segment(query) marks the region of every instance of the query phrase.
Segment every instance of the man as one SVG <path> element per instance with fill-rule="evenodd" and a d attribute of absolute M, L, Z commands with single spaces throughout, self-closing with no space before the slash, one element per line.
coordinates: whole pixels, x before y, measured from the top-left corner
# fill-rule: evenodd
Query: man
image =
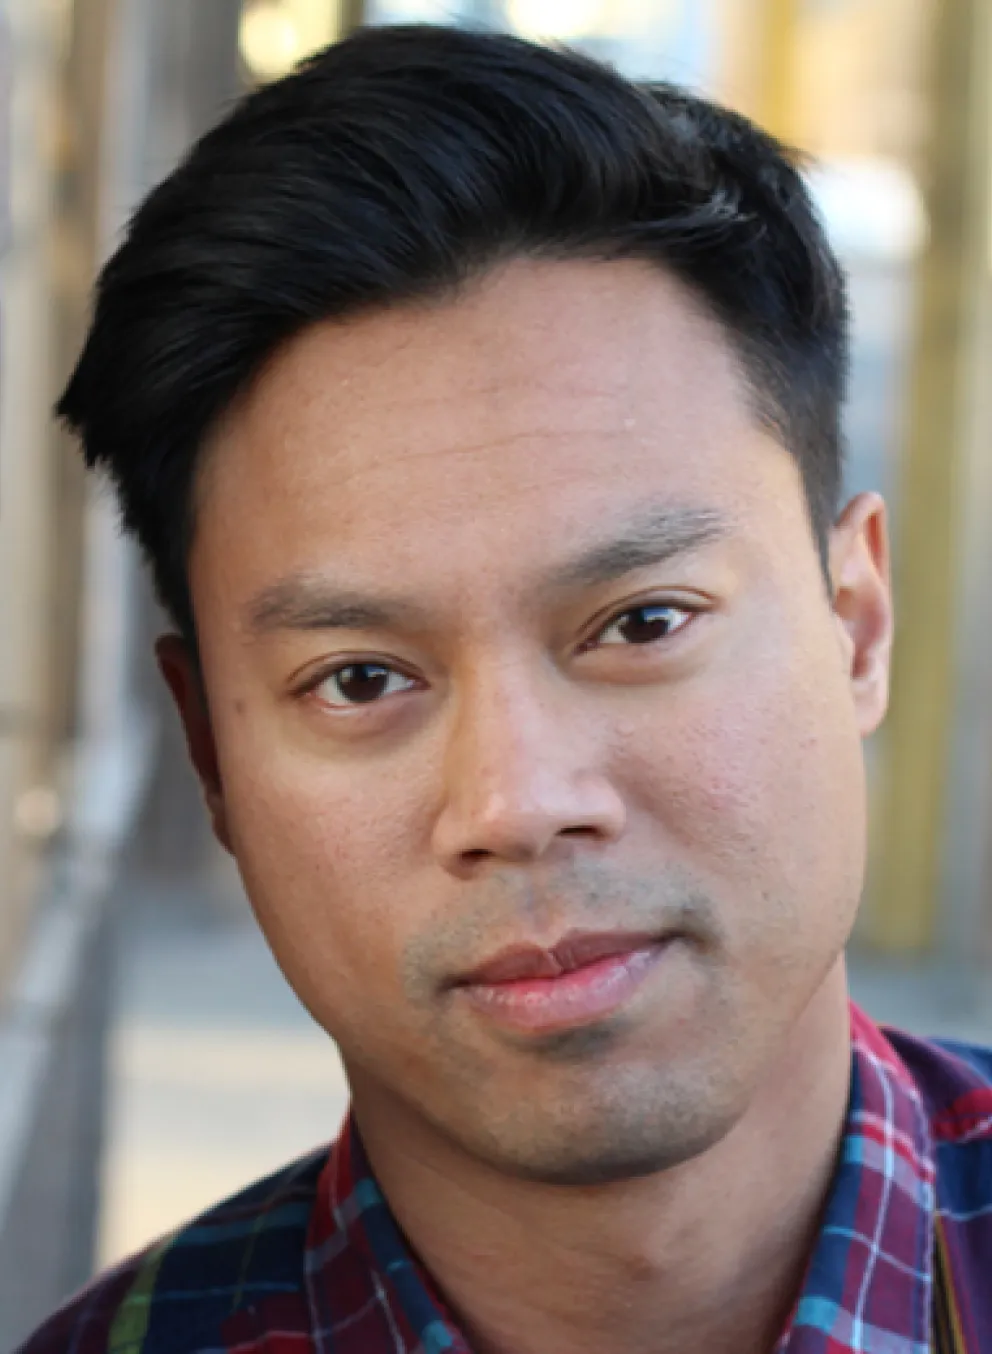
<path fill-rule="evenodd" d="M 30 1354 L 461 1351 L 477 1354 L 811 1354 L 816 1351 L 992 1350 L 992 1057 L 881 1032 L 848 1004 L 843 956 L 862 886 L 866 816 L 861 742 L 884 716 L 892 626 L 884 504 L 868 493 L 840 508 L 839 423 L 847 355 L 844 285 L 797 172 L 777 144 L 741 119 L 670 87 L 639 88 L 594 63 L 502 37 L 413 28 L 363 32 L 244 102 L 147 201 L 101 280 L 90 338 L 60 407 L 93 464 L 108 469 L 176 627 L 157 654 L 180 711 L 217 836 L 236 859 L 261 927 L 295 992 L 342 1049 L 354 1110 L 340 1141 L 240 1195 L 99 1281 L 25 1346 Z"/>

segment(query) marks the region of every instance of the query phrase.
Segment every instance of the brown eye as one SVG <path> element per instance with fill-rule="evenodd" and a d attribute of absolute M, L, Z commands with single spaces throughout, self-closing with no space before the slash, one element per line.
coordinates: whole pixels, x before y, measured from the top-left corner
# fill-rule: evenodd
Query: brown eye
<path fill-rule="evenodd" d="M 315 693 L 325 704 L 341 707 L 373 704 L 386 696 L 410 688 L 413 684 L 409 678 L 382 664 L 370 663 L 354 663 L 338 669 L 325 678 L 315 689 Z"/>
<path fill-rule="evenodd" d="M 646 604 L 628 609 L 609 624 L 599 637 L 599 644 L 647 645 L 665 639 L 683 627 L 693 614 L 684 608 L 669 604 Z"/>

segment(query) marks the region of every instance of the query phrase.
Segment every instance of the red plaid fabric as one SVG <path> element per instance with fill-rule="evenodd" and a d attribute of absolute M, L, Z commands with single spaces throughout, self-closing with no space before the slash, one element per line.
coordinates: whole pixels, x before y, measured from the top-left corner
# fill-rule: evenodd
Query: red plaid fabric
<path fill-rule="evenodd" d="M 30 1339 L 19 1354 L 435 1354 L 471 1354 L 430 1277 L 410 1253 L 371 1172 L 356 1131 L 349 1125 L 338 1143 L 249 1188 L 96 1282 Z M 847 1122 L 835 1179 L 800 1299 L 774 1354 L 992 1354 L 992 1051 L 960 1045 L 930 1043 L 878 1028 L 852 1007 L 852 1083 Z"/>

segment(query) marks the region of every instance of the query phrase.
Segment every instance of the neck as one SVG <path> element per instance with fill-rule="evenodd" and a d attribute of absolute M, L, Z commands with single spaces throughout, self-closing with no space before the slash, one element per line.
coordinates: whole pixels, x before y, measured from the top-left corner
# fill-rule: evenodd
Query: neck
<path fill-rule="evenodd" d="M 373 1168 L 402 1229 L 442 1290 L 477 1354 L 588 1354 L 608 1348 L 616 1354 L 669 1354 L 702 1347 L 710 1354 L 766 1354 L 774 1347 L 798 1295 L 833 1173 L 849 1090 L 850 1050 L 845 976 L 841 960 L 802 1015 L 743 1117 L 719 1143 L 695 1159 L 653 1176 L 598 1187 L 570 1188 L 511 1178 L 462 1151 L 410 1110 L 353 1076 L 355 1115 Z"/>

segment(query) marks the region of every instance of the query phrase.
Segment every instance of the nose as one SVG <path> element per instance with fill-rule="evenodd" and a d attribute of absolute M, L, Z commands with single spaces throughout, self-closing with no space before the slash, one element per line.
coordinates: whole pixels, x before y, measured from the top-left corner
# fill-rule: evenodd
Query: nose
<path fill-rule="evenodd" d="M 433 851 L 446 870 L 464 878 L 486 864 L 538 862 L 566 838 L 581 838 L 605 844 L 622 836 L 626 819 L 624 802 L 599 763 L 603 740 L 562 691 L 538 690 L 535 680 L 504 672 L 491 680 L 474 682 L 460 697 L 445 752 L 443 802 L 433 828 Z"/>

